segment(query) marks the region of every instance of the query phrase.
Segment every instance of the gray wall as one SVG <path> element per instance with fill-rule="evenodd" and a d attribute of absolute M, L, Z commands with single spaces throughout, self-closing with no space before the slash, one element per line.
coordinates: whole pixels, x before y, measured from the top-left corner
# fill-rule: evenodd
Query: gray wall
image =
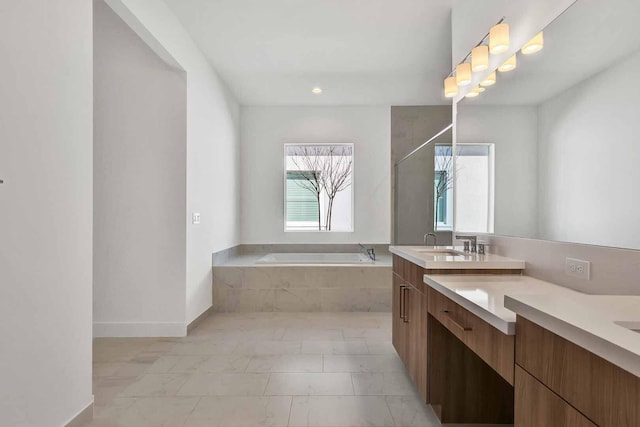
<path fill-rule="evenodd" d="M 94 327 L 96 336 L 141 335 L 184 335 L 186 282 L 186 85 L 184 73 L 168 66 L 102 1 L 96 1 L 94 7 L 94 253 Z"/>
<path fill-rule="evenodd" d="M 15 2 L 4 1 L 0 3 L 0 142 L 0 200 L 0 313 L 0 425 L 5 426 L 37 427 L 64 425 L 92 403 L 91 377 L 92 223 L 92 2 L 84 0 L 22 0 Z"/>
<path fill-rule="evenodd" d="M 394 226 L 392 230 L 392 242 L 399 244 L 423 244 L 423 234 L 433 231 L 433 207 L 434 151 L 432 146 L 428 146 L 404 162 L 398 169 L 398 182 L 396 182 L 396 176 L 392 173 L 392 219 Z M 451 106 L 399 106 L 391 108 L 391 170 L 393 171 L 396 163 L 449 125 L 452 119 Z M 438 244 L 451 244 L 451 232 L 438 232 Z M 440 140 L 445 141 L 448 136 L 443 136 Z M 447 141 L 451 142 L 451 136 Z"/>

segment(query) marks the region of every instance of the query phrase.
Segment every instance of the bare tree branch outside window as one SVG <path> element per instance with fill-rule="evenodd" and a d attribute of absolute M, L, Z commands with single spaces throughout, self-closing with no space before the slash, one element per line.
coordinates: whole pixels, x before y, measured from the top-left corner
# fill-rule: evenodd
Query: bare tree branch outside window
<path fill-rule="evenodd" d="M 438 205 L 440 201 L 453 186 L 454 182 L 453 165 L 453 158 L 451 146 L 440 146 L 440 153 L 436 152 L 434 170 L 435 175 L 434 184 L 434 193 L 435 203 L 434 207 L 435 217 L 435 229 L 437 229 L 438 222 L 443 220 L 443 218 L 439 218 L 439 212 Z"/>
<path fill-rule="evenodd" d="M 320 209 L 320 202 L 321 196 L 326 196 L 327 201 L 324 216 L 324 228 L 327 232 L 332 230 L 333 209 L 336 196 L 351 186 L 352 179 L 353 154 L 351 145 L 301 145 L 288 147 L 287 154 L 297 169 L 302 172 L 305 179 L 295 183 L 310 191 L 316 196 L 318 203 L 318 229 L 322 230 L 322 225 Z"/>

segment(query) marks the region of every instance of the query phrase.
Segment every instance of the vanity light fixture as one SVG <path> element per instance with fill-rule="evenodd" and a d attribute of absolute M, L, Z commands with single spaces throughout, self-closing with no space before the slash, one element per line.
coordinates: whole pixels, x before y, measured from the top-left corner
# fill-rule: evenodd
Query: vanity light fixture
<path fill-rule="evenodd" d="M 491 28 L 489 35 L 489 44 L 490 54 L 495 55 L 500 54 L 506 52 L 509 48 L 510 43 L 509 28 L 509 24 L 502 22 Z"/>
<path fill-rule="evenodd" d="M 507 72 L 511 71 L 515 69 L 517 65 L 517 57 L 515 54 L 511 57 L 504 63 L 498 68 L 498 71 L 503 72 Z"/>
<path fill-rule="evenodd" d="M 544 45 L 544 41 L 543 32 L 540 32 L 524 45 L 521 51 L 524 55 L 532 54 L 538 52 L 543 49 Z"/>
<path fill-rule="evenodd" d="M 456 81 L 458 86 L 466 86 L 470 84 L 472 79 L 471 75 L 472 73 L 471 64 L 467 63 L 460 63 L 456 68 Z"/>
<path fill-rule="evenodd" d="M 467 98 L 474 98 L 478 96 L 479 96 L 480 92 L 474 91 L 476 90 L 471 90 L 464 96 Z"/>
<path fill-rule="evenodd" d="M 322 93 L 322 89 L 320 87 L 316 87 L 312 89 L 312 93 L 317 95 Z"/>
<path fill-rule="evenodd" d="M 445 97 L 447 98 L 451 98 L 455 97 L 458 93 L 458 86 L 456 81 L 456 77 L 451 76 L 451 77 L 446 78 L 444 82 L 444 89 Z"/>
<path fill-rule="evenodd" d="M 472 90 L 473 92 L 482 93 L 486 91 L 486 88 L 479 86 L 476 87 Z"/>
<path fill-rule="evenodd" d="M 494 72 L 487 76 L 481 83 L 480 81 L 480 86 L 485 87 L 491 86 L 495 84 L 497 80 L 496 72 Z"/>
<path fill-rule="evenodd" d="M 474 48 L 471 55 L 472 71 L 477 72 L 483 71 L 488 69 L 489 63 L 489 47 L 485 45 L 481 45 Z"/>

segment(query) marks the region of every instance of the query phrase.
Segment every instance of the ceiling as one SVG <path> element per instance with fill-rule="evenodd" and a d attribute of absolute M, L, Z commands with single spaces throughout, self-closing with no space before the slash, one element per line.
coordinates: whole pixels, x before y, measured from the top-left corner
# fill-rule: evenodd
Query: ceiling
<path fill-rule="evenodd" d="M 545 47 L 542 51 L 528 56 L 518 55 L 518 68 L 505 74 L 498 73 L 497 84 L 476 98 L 463 100 L 463 105 L 536 105 L 547 100 L 615 64 L 640 49 L 640 26 L 637 21 L 640 14 L 640 0 L 608 0 L 605 4 L 600 0 L 582 0 L 575 3 L 544 30 Z"/>
<path fill-rule="evenodd" d="M 442 97 L 442 80 L 449 72 L 451 61 L 451 34 L 450 15 L 452 0 L 165 0 L 204 53 L 243 105 L 432 105 L 449 103 Z M 310 91 L 317 86 L 323 89 L 322 95 L 315 95 Z"/>

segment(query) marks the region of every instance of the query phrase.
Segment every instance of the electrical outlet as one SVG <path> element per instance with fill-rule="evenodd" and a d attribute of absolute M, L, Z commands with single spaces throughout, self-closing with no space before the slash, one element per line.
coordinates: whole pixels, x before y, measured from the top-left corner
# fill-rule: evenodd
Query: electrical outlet
<path fill-rule="evenodd" d="M 565 273 L 570 276 L 581 278 L 586 280 L 590 280 L 590 262 L 582 260 L 570 258 L 566 258 L 565 267 Z"/>
<path fill-rule="evenodd" d="M 195 224 L 200 224 L 201 220 L 200 213 L 195 213 L 195 211 L 192 215 L 192 223 Z"/>

